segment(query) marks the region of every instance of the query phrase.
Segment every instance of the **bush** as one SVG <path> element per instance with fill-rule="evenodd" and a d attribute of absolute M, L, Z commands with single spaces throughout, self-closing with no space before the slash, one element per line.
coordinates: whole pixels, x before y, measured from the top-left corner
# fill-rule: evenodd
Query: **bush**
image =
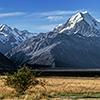
<path fill-rule="evenodd" d="M 30 72 L 30 69 L 24 66 L 24 67 L 20 69 L 16 72 L 15 71 L 13 75 L 12 75 L 8 73 L 4 74 L 8 77 L 4 78 L 4 81 L 5 85 L 10 87 L 15 88 L 15 90 L 19 93 L 23 94 L 29 87 L 34 86 L 40 83 L 37 79 L 36 81 L 36 74 L 37 73 L 33 72 L 34 73 Z M 43 84 L 42 82 L 41 84 Z"/>

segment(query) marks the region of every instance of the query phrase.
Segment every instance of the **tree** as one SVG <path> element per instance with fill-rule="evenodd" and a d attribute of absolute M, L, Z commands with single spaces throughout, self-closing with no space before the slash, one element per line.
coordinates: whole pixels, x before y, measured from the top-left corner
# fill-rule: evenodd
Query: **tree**
<path fill-rule="evenodd" d="M 36 78 L 36 72 L 30 72 L 30 69 L 25 66 L 20 69 L 16 71 L 18 72 L 14 72 L 14 74 L 12 75 L 8 73 L 4 74 L 8 77 L 4 78 L 4 81 L 5 85 L 13 88 L 19 93 L 22 94 L 29 88 L 31 88 L 31 86 L 36 86 L 36 85 L 41 83 L 42 85 L 43 83 L 38 81 Z"/>

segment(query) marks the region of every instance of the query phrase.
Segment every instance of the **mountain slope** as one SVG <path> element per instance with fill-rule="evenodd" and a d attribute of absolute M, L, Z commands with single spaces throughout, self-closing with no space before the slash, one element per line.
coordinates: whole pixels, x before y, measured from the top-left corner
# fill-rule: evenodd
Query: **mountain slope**
<path fill-rule="evenodd" d="M 69 69 L 77 69 L 86 68 L 84 69 L 91 68 L 100 68 L 100 60 L 99 62 L 100 56 L 100 35 L 99 30 L 100 32 L 100 26 L 99 28 L 100 23 L 95 20 L 88 12 L 81 12 L 83 13 L 79 13 L 71 17 L 65 24 L 61 24 L 54 28 L 55 29 L 51 32 L 46 33 L 42 33 L 37 36 L 32 37 L 32 38 L 25 41 L 19 45 L 15 48 L 14 48 L 5 55 L 12 60 L 17 66 L 25 64 L 25 63 L 33 67 L 36 65 L 47 66 L 52 68 Z"/>
<path fill-rule="evenodd" d="M 31 33 L 25 30 L 23 31 L 19 31 L 18 29 L 14 28 L 12 29 L 6 25 L 2 24 L 0 27 L 0 52 L 2 52 L 4 54 L 10 50 L 14 47 L 21 43 L 22 42 L 35 35 L 35 33 Z"/>
<path fill-rule="evenodd" d="M 1 53 L 0 54 L 0 69 L 16 69 L 16 68 L 12 61 L 11 61 L 5 56 Z"/>

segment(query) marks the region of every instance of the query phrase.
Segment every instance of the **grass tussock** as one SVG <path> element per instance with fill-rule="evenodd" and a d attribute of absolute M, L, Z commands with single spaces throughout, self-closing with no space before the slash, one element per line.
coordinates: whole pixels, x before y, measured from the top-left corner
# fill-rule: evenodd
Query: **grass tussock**
<path fill-rule="evenodd" d="M 52 77 L 50 78 L 38 78 L 38 80 L 44 80 L 46 81 L 46 85 L 43 87 L 40 85 L 38 85 L 27 90 L 24 95 L 17 94 L 15 90 L 12 88 L 5 86 L 2 80 L 0 80 L 0 100 L 59 100 L 56 98 L 60 98 L 73 96 L 80 97 L 80 96 L 83 97 L 100 97 L 100 78 L 93 78 L 93 77 L 91 78 L 87 77 L 89 78 L 78 77 L 80 78 L 76 77 Z M 1 79 L 4 76 L 0 76 Z M 75 100 L 73 99 L 68 99 L 71 100 Z M 61 100 L 63 100 L 62 98 Z"/>

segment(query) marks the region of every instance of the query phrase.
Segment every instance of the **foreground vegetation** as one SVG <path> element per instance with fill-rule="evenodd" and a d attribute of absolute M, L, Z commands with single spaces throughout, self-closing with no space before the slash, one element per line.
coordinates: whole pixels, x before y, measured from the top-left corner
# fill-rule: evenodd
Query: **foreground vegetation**
<path fill-rule="evenodd" d="M 33 87 L 28 89 L 29 90 L 26 90 L 24 94 L 19 94 L 16 92 L 14 88 L 11 88 L 7 86 L 6 87 L 4 83 L 1 79 L 0 82 L 0 99 L 9 100 L 41 100 L 39 99 L 44 100 L 58 100 L 59 98 L 63 98 L 60 100 L 64 100 L 63 99 L 65 100 L 68 97 L 75 97 L 73 96 L 78 97 L 100 97 L 100 78 L 96 77 L 49 77 L 45 78 L 41 77 L 43 78 L 37 78 L 38 81 L 44 80 L 46 81 L 46 85 L 45 83 L 44 87 L 39 84 L 34 87 L 33 85 Z M 0 76 L 0 78 L 7 77 L 5 76 Z M 75 100 L 73 99 L 68 99 L 71 100 Z M 95 98 L 94 100 L 96 100 Z"/>
<path fill-rule="evenodd" d="M 25 94 L 23 93 L 28 89 L 32 87 L 30 86 L 34 86 L 40 83 L 37 79 L 36 81 L 36 75 L 35 71 L 33 72 L 31 72 L 29 68 L 25 66 L 23 67 L 18 70 L 16 70 L 18 71 L 13 73 L 15 74 L 10 74 L 8 73 L 4 74 L 8 77 L 2 78 L 5 85 L 11 87 L 15 89 L 17 93 L 21 94 Z"/>

